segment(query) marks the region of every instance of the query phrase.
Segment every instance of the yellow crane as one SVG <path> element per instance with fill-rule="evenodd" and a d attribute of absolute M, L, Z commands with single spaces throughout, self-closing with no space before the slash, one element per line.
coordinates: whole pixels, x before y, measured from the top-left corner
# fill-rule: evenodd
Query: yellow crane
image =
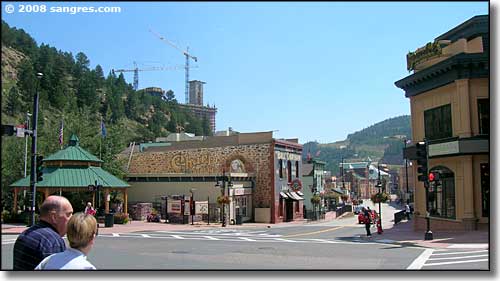
<path fill-rule="evenodd" d="M 189 90 L 189 59 L 191 59 L 197 62 L 197 57 L 193 56 L 189 53 L 189 47 L 186 48 L 186 52 L 167 39 L 151 29 L 148 30 L 161 40 L 179 51 L 182 52 L 186 59 L 185 66 L 185 103 L 188 104 Z"/>

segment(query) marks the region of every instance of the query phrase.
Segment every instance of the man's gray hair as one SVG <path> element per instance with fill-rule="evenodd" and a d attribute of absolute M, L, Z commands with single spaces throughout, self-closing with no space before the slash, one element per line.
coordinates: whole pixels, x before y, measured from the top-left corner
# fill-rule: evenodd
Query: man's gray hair
<path fill-rule="evenodd" d="M 63 202 L 64 201 L 68 200 L 64 197 L 60 196 L 49 196 L 42 204 L 40 207 L 40 216 L 44 217 L 45 216 L 54 211 L 57 213 L 62 212 Z"/>

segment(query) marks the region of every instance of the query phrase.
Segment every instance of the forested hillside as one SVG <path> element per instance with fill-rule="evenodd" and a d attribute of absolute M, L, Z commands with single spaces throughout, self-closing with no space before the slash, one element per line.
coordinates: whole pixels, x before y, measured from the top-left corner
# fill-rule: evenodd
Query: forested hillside
<path fill-rule="evenodd" d="M 24 124 L 27 112 L 33 112 L 34 93 L 38 89 L 40 96 L 38 123 L 38 153 L 47 156 L 59 150 L 58 136 L 61 123 L 64 122 L 64 144 L 67 143 L 72 133 L 78 134 L 82 147 L 104 160 L 104 168 L 119 177 L 124 174 L 121 163 L 114 156 L 125 149 L 131 141 L 149 141 L 175 131 L 177 125 L 182 125 L 186 131 L 198 135 L 211 135 L 208 120 L 201 120 L 180 109 L 172 91 L 167 91 L 165 98 L 151 96 L 143 91 L 134 91 L 132 86 L 125 81 L 123 74 L 117 76 L 113 71 L 105 75 L 99 63 L 92 68 L 89 58 L 82 51 L 74 55 L 43 43 L 39 44 L 23 30 L 10 26 L 2 20 L 2 124 Z M 8 185 L 22 177 L 24 170 L 24 139 L 10 136 L 2 137 L 2 197 L 3 203 L 9 200 Z M 100 133 L 100 123 L 102 119 L 106 127 L 107 134 L 104 139 Z M 44 75 L 38 82 L 36 75 L 39 71 Z M 28 160 L 28 172 L 30 164 Z"/>
<path fill-rule="evenodd" d="M 303 151 L 303 159 L 306 159 L 308 152 L 314 158 L 326 162 L 326 170 L 330 170 L 335 174 L 339 172 L 339 164 L 344 157 L 344 162 L 371 161 L 378 161 L 393 165 L 403 165 L 402 150 L 404 146 L 403 139 L 390 138 L 395 136 L 411 138 L 410 116 L 406 115 L 388 119 L 348 135 L 346 140 L 336 142 L 327 144 L 320 144 L 315 142 L 311 142 L 304 144 Z"/>

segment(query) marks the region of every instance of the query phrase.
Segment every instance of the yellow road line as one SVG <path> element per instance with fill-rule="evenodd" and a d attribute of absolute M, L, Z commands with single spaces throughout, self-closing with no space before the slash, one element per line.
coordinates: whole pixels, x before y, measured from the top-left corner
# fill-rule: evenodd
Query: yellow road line
<path fill-rule="evenodd" d="M 300 233 L 291 235 L 283 236 L 283 238 L 286 238 L 300 236 L 316 234 L 331 231 L 335 230 L 345 227 L 343 226 L 338 226 L 340 227 L 336 227 L 324 230 L 317 231 L 313 232 L 305 233 Z"/>

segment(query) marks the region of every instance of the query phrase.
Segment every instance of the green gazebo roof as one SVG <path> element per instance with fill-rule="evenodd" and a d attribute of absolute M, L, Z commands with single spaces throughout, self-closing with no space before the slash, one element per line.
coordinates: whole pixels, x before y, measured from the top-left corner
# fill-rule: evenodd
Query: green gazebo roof
<path fill-rule="evenodd" d="M 102 167 L 73 167 L 45 167 L 43 170 L 43 181 L 37 183 L 37 187 L 62 187 L 85 188 L 89 185 L 94 184 L 96 180 L 98 184 L 104 187 L 117 188 L 115 187 L 123 188 L 130 187 L 130 185 L 114 176 L 101 168 Z M 10 187 L 30 187 L 30 176 L 17 181 L 10 185 Z"/>
<path fill-rule="evenodd" d="M 79 146 L 79 140 L 77 136 L 73 134 L 70 139 L 69 144 L 66 148 L 59 151 L 45 158 L 43 162 L 50 161 L 74 161 L 95 162 L 104 162 L 98 158 Z"/>

